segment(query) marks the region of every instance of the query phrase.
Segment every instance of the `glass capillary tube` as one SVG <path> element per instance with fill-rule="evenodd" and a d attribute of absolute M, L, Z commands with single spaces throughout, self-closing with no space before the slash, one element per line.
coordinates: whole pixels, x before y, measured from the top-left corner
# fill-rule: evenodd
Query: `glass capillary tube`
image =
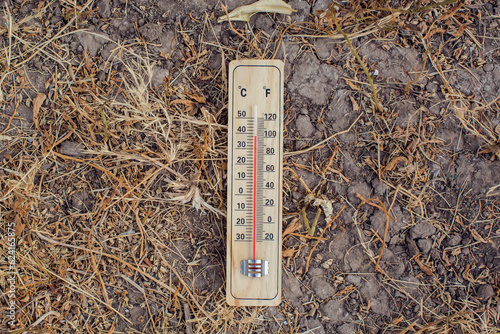
<path fill-rule="evenodd" d="M 253 149 L 254 147 L 253 158 L 253 239 L 252 237 L 253 243 L 253 260 L 257 259 L 256 258 L 256 239 L 257 219 L 256 215 L 257 197 L 257 133 L 258 135 L 257 114 L 258 114 L 257 105 L 253 105 L 254 127 L 254 139 L 253 137 L 254 144 Z"/>

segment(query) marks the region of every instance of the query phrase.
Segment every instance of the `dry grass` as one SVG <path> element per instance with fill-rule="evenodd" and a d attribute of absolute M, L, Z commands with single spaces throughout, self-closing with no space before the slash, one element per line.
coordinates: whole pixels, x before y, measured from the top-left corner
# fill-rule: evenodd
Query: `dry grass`
<path fill-rule="evenodd" d="M 158 89 L 151 84 L 153 66 L 143 46 L 132 50 L 118 44 L 112 62 L 104 63 L 88 55 L 72 60 L 66 45 L 57 40 L 57 36 L 74 34 L 77 30 L 77 17 L 88 15 L 89 1 L 85 6 L 73 8 L 79 12 L 53 37 L 47 40 L 32 35 L 36 16 L 14 24 L 9 16 L 8 44 L 4 45 L 1 84 L 5 103 L 33 105 L 35 129 L 20 129 L 8 126 L 19 117 L 14 113 L 2 134 L 7 152 L 2 167 L 1 190 L 2 222 L 16 220 L 19 328 L 40 328 L 41 323 L 50 331 L 70 332 L 84 328 L 88 331 L 112 331 L 120 321 L 128 326 L 134 324 L 124 311 L 130 303 L 129 292 L 139 291 L 147 312 L 134 321 L 146 328 L 168 332 L 179 326 L 175 319 L 191 318 L 198 333 L 208 331 L 221 321 L 213 317 L 222 300 L 220 291 L 198 291 L 185 276 L 199 265 L 200 258 L 213 252 L 206 242 L 211 238 L 220 242 L 224 236 L 210 221 L 222 218 L 225 141 L 224 127 L 221 123 L 222 100 L 210 104 L 188 76 L 171 79 Z M 22 93 L 29 86 L 26 69 L 37 53 L 45 55 L 52 75 L 46 83 L 50 88 L 49 96 L 39 93 L 32 99 Z M 205 224 L 194 227 L 188 225 L 191 206 L 204 213 L 212 212 Z M 174 247 L 182 242 L 195 250 L 192 259 Z M 202 229 L 209 239 L 196 241 L 190 236 L 197 229 Z M 98 71 L 105 72 L 106 80 L 97 82 Z M 68 142 L 73 149 L 63 149 Z M 45 8 L 41 8 L 38 15 L 43 15 Z"/>
<path fill-rule="evenodd" d="M 411 82 L 401 83 L 407 93 L 416 95 L 418 79 L 435 71 L 443 79 L 448 109 L 462 123 L 462 129 L 479 140 L 483 154 L 500 157 L 500 131 L 488 121 L 498 108 L 498 101 L 466 97 L 446 82 L 445 59 L 430 51 L 429 37 L 439 32 L 441 22 L 448 19 L 457 39 L 469 34 L 474 48 L 479 48 L 472 31 L 461 24 L 471 14 L 452 0 L 422 8 L 409 2 L 396 9 L 381 1 L 354 2 L 350 8 L 335 7 L 338 21 L 329 21 L 323 12 L 313 16 L 312 21 L 293 25 L 280 21 L 274 34 L 251 33 L 232 25 L 235 42 L 230 46 L 204 38 L 213 30 L 208 14 L 200 22 L 203 33 L 198 37 L 179 27 L 179 35 L 188 47 L 179 77 L 167 76 L 160 87 L 151 86 L 157 60 L 140 38 L 128 45 L 117 43 L 112 57 L 106 62 L 86 52 L 77 58 L 62 39 L 81 31 L 80 26 L 94 14 L 92 0 L 80 5 L 64 1 L 65 21 L 57 30 L 47 32 L 38 19 L 49 16 L 49 4 L 42 3 L 31 15 L 24 18 L 7 7 L 1 9 L 8 27 L 0 28 L 0 101 L 1 105 L 0 162 L 0 233 L 7 235 L 6 222 L 16 222 L 18 332 L 113 332 L 117 327 L 129 332 L 241 333 L 261 330 L 272 321 L 284 333 L 284 320 L 263 316 L 264 309 L 227 307 L 221 284 L 223 278 L 225 209 L 226 131 L 225 60 L 248 57 L 273 58 L 285 38 L 310 50 L 310 39 L 331 38 L 341 43 L 361 37 L 392 42 L 398 28 L 413 31 L 406 41 L 396 42 L 421 48 L 425 61 Z M 438 152 L 448 148 L 433 132 L 443 121 L 419 109 L 405 127 L 394 127 L 393 95 L 378 93 L 384 88 L 370 77 L 371 66 L 355 52 L 356 45 L 350 45 L 355 54 L 345 64 L 354 79 L 352 94 L 361 107 L 361 114 L 346 132 L 362 124 L 371 137 L 363 144 L 378 154 L 363 161 L 391 190 L 387 207 L 370 198 L 363 202 L 385 211 L 388 229 L 395 201 L 415 219 L 432 220 L 425 207 L 437 196 L 430 167 Z M 387 286 L 406 295 L 410 305 L 420 305 L 419 315 L 424 322 L 408 320 L 403 313 L 384 327 L 401 333 L 445 333 L 460 330 L 464 333 L 497 333 L 498 311 L 492 301 L 485 305 L 469 296 L 460 301 L 451 300 L 445 282 L 430 279 L 420 287 L 424 297 L 417 301 L 379 265 L 387 238 L 373 233 L 369 241 L 361 228 L 366 221 L 366 205 L 355 208 L 355 221 L 364 250 Z M 302 227 L 293 219 L 287 232 L 301 243 L 287 254 L 285 262 L 301 254 L 301 248 L 309 249 L 307 267 L 317 245 L 323 245 L 324 235 L 338 215 L 321 229 L 320 238 L 313 236 L 318 218 L 308 232 L 312 235 L 296 233 Z M 299 166 L 289 159 L 285 168 L 305 168 L 323 178 L 322 185 L 307 192 L 320 199 L 322 186 L 331 174 L 346 182 L 350 180 L 334 167 L 340 158 L 338 146 L 323 165 Z M 300 315 L 285 304 L 282 308 L 290 333 L 300 332 Z M 344 131 L 302 150 L 287 153 L 288 158 L 321 149 Z M 222 55 L 222 70 L 209 69 L 210 46 L 216 46 Z M 21 104 L 33 109 L 33 127 L 22 120 Z M 415 257 L 423 272 L 433 275 L 432 262 Z M 298 179 L 291 173 L 284 183 L 287 190 L 294 189 Z M 36 77 L 49 89 L 44 93 L 32 89 Z M 0 263 L 0 285 L 5 286 L 8 268 Z M 455 223 L 436 222 L 444 232 L 451 232 Z M 435 309 L 426 304 L 430 298 L 443 302 Z M 474 288 L 486 282 L 486 277 L 475 276 Z M 491 221 L 498 219 L 495 203 L 488 203 L 492 208 Z M 6 257 L 8 247 L 2 243 L 0 257 Z M 48 77 L 32 75 L 35 66 Z M 4 312 L 7 300 L 2 294 L 0 304 Z M 371 119 L 370 123 L 357 124 L 360 119 Z M 299 217 L 299 212 L 291 213 L 289 217 Z M 436 17 L 426 14 L 432 9 Z M 373 98 L 376 108 L 369 107 Z"/>

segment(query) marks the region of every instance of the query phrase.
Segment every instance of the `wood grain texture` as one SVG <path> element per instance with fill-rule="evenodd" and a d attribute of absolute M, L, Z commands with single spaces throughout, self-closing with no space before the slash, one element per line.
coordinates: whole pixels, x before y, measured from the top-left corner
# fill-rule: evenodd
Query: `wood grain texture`
<path fill-rule="evenodd" d="M 228 304 L 236 306 L 277 306 L 281 301 L 281 280 L 282 182 L 283 132 L 283 73 L 284 69 L 283 62 L 279 60 L 239 60 L 231 62 L 229 68 L 228 93 L 229 97 L 228 112 L 228 170 L 227 267 L 226 292 Z M 254 278 L 241 274 L 241 261 L 252 259 L 255 253 L 255 258 L 269 262 L 269 275 Z M 245 223 L 241 225 L 241 218 L 245 219 Z M 256 175 L 252 174 L 257 165 Z M 253 145 L 256 136 L 256 149 Z M 254 228 L 254 217 L 257 224 Z M 240 217 L 240 225 L 236 224 Z M 240 209 L 244 204 L 245 210 Z M 255 250 L 253 244 L 255 239 Z"/>

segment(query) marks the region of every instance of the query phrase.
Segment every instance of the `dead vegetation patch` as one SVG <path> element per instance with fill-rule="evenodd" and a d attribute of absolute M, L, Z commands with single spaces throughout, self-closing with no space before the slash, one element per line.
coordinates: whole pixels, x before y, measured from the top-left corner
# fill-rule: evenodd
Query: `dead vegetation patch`
<path fill-rule="evenodd" d="M 94 1 L 81 2 L 40 2 L 23 11 L 22 6 L 3 7 L 0 12 L 0 231 L 5 239 L 8 222 L 15 222 L 17 265 L 16 329 L 22 331 L 65 332 L 182 332 L 187 333 L 276 331 L 281 332 L 311 332 L 323 326 L 332 331 L 341 326 L 335 316 L 363 332 L 434 333 L 498 333 L 498 268 L 496 248 L 500 215 L 499 185 L 489 184 L 483 198 L 469 195 L 471 182 L 479 182 L 461 158 L 496 164 L 500 156 L 499 102 L 492 70 L 483 72 L 490 86 L 474 77 L 487 64 L 498 64 L 498 49 L 484 51 L 485 42 L 493 38 L 497 21 L 479 4 L 468 1 L 374 1 L 334 2 L 330 7 L 311 12 L 306 21 L 294 22 L 273 14 L 265 17 L 273 24 L 255 30 L 240 22 L 217 27 L 215 13 L 188 13 L 174 24 L 178 49 L 158 52 L 157 46 L 132 25 L 133 38 L 120 41 L 88 29 L 90 25 L 113 26 L 113 19 L 104 19 Z M 231 59 L 284 57 L 292 74 L 298 66 L 291 60 L 311 53 L 320 60 L 318 41 L 326 39 L 334 43 L 323 62 L 341 73 L 339 87 L 344 90 L 354 117 L 341 131 L 332 132 L 323 115 L 334 111 L 288 94 L 285 119 L 287 141 L 286 151 L 284 261 L 288 277 L 285 289 L 314 291 L 304 303 L 299 295 L 288 295 L 278 309 L 234 308 L 225 305 L 224 279 L 226 170 L 227 162 L 226 67 Z M 388 294 L 387 302 L 399 306 L 390 313 L 373 313 L 372 276 Z M 301 138 L 293 124 L 309 108 L 307 116 L 320 138 Z M 380 181 L 382 193 L 348 193 L 361 178 Z M 310 287 L 319 268 L 335 292 L 326 298 L 318 297 L 317 288 Z M 393 278 L 398 259 L 397 246 L 405 247 L 403 258 L 408 262 L 401 277 Z M 410 67 L 386 70 L 398 50 L 412 50 L 400 56 Z M 366 266 L 346 266 L 357 253 Z M 5 287 L 8 269 L 2 260 L 0 282 Z M 452 117 L 458 124 L 451 134 L 443 131 Z M 333 313 L 328 305 L 347 311 L 349 318 Z M 430 238 L 424 234 L 434 228 L 430 251 L 423 251 Z M 351 275 L 367 270 L 359 284 Z M 124 9 L 115 9 L 115 19 L 125 17 Z M 453 75 L 460 70 L 469 81 L 461 81 Z M 393 244 L 395 221 L 402 225 Z M 344 143 L 347 134 L 357 135 L 351 144 Z M 2 243 L 0 257 L 6 258 L 8 247 Z M 85 43 L 72 38 L 85 31 Z M 109 45 L 110 56 L 104 60 L 102 51 Z M 445 185 L 452 170 L 454 186 Z M 5 312 L 7 301 L 3 295 L 0 312 Z M 336 252 L 342 254 L 342 261 L 332 260 Z M 347 155 L 358 158 L 349 166 Z M 81 50 L 72 49 L 71 43 L 79 44 Z M 470 178 L 460 178 L 462 169 Z M 214 3 L 219 15 L 225 12 Z M 382 224 L 374 224 L 376 214 Z M 346 239 L 346 247 L 336 249 Z"/>

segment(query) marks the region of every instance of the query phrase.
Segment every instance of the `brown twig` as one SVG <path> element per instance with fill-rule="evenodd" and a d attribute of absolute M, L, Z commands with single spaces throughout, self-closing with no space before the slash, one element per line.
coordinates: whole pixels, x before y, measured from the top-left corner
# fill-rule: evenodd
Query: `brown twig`
<path fill-rule="evenodd" d="M 386 240 L 390 222 L 390 219 L 395 220 L 389 213 L 386 208 L 384 204 L 379 200 L 375 198 L 372 198 L 366 199 L 362 196 L 360 194 L 356 194 L 357 197 L 362 201 L 358 206 L 358 208 L 364 204 L 367 204 L 377 208 L 384 212 L 384 213 L 386 217 L 386 224 L 383 237 L 381 249 L 380 253 L 375 265 L 375 270 L 376 272 L 380 272 L 379 264 L 386 246 Z M 380 206 L 371 202 L 369 201 L 375 201 L 380 203 Z"/>
<path fill-rule="evenodd" d="M 232 24 L 230 17 L 229 19 L 229 14 L 225 5 L 222 4 L 222 7 L 226 14 L 228 18 L 228 22 L 232 31 L 238 35 L 241 38 L 247 42 L 249 46 L 257 52 L 260 58 L 264 58 L 264 56 L 261 50 L 256 46 L 247 39 L 249 38 L 247 38 L 237 30 L 236 30 Z"/>
<path fill-rule="evenodd" d="M 345 208 L 345 204 L 335 216 L 326 226 L 322 231 L 319 238 L 322 238 L 325 232 L 340 215 Z M 304 274 L 308 272 L 308 270 L 311 258 L 314 251 L 318 245 L 321 240 L 322 239 L 318 239 L 311 250 L 309 255 L 306 261 L 306 268 Z"/>
<path fill-rule="evenodd" d="M 361 66 L 370 84 L 372 90 L 374 102 L 376 107 L 379 112 L 383 112 L 383 108 L 379 101 L 377 91 L 374 84 L 373 79 L 371 76 L 367 67 L 361 58 L 352 44 L 348 35 L 344 32 L 340 26 L 336 17 L 336 12 L 332 6 L 330 13 L 333 21 L 337 29 L 344 37 L 351 52 L 355 57 L 358 62 Z"/>

